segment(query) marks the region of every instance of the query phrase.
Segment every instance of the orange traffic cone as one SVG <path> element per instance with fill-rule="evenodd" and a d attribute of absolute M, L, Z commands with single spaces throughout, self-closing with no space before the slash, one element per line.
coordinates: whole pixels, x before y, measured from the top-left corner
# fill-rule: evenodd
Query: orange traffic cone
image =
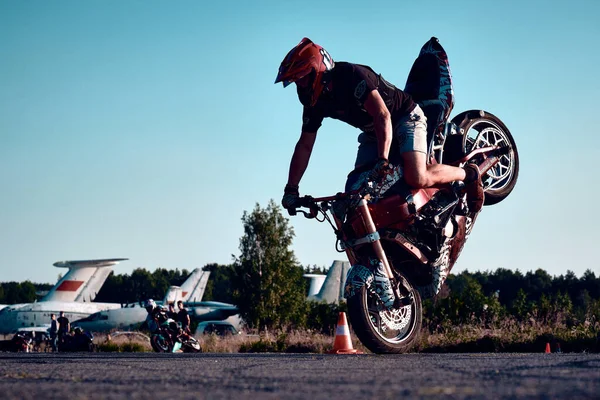
<path fill-rule="evenodd" d="M 546 354 L 551 353 L 550 344 L 548 341 L 546 344 L 545 352 Z"/>
<path fill-rule="evenodd" d="M 362 352 L 353 348 L 348 326 L 345 312 L 340 312 L 338 317 L 338 321 L 336 329 L 336 336 L 335 336 L 333 349 L 327 352 L 329 354 L 362 354 Z"/>

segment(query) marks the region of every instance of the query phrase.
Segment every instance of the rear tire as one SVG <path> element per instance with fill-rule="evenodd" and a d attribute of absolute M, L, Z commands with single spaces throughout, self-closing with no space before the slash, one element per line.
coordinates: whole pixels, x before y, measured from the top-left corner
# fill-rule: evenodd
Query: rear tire
<path fill-rule="evenodd" d="M 184 352 L 192 352 L 196 353 L 197 352 L 201 352 L 201 348 L 200 344 L 195 338 L 191 337 L 185 341 L 184 346 Z"/>
<path fill-rule="evenodd" d="M 488 171 L 482 179 L 484 184 L 485 198 L 484 205 L 493 205 L 505 199 L 513 190 L 517 181 L 519 169 L 519 160 L 517 147 L 512 135 L 506 126 L 499 118 L 488 112 L 471 110 L 459 114 L 452 120 L 460 129 L 462 133 L 462 150 L 465 155 L 474 149 L 490 145 L 508 146 L 512 149 L 508 154 L 501 156 L 498 164 Z"/>
<path fill-rule="evenodd" d="M 380 302 L 377 296 L 364 286 L 348 299 L 348 314 L 353 330 L 363 345 L 373 353 L 382 354 L 404 353 L 410 350 L 417 343 L 420 336 L 422 317 L 422 306 L 419 294 L 409 282 L 410 294 L 413 300 L 410 305 L 398 308 L 391 311 L 377 311 L 376 306 Z"/>

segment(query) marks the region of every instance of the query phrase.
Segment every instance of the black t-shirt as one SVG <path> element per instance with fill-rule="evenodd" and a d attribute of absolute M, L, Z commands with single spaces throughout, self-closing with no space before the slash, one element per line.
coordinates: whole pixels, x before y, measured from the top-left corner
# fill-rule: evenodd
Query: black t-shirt
<path fill-rule="evenodd" d="M 365 132 L 374 132 L 374 125 L 372 116 L 365 110 L 364 103 L 369 93 L 377 89 L 391 114 L 392 123 L 402 117 L 410 113 L 416 105 L 409 94 L 397 88 L 367 66 L 343 62 L 336 62 L 335 66 L 331 72 L 331 91 L 324 90 L 314 107 L 304 106 L 302 132 L 316 132 L 321 125 L 324 118 L 329 117 L 343 121 Z"/>
<path fill-rule="evenodd" d="M 67 331 L 67 326 L 69 323 L 69 322 L 68 318 L 64 317 L 60 317 L 56 319 L 59 325 L 59 331 Z"/>
<path fill-rule="evenodd" d="M 188 313 L 186 309 L 181 309 L 178 313 L 177 315 L 177 319 L 181 324 L 185 326 L 188 325 L 189 321 L 188 320 Z"/>

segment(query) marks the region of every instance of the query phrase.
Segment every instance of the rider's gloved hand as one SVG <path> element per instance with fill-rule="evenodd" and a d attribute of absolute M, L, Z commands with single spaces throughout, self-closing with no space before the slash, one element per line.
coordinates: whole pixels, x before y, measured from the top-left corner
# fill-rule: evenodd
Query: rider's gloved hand
<path fill-rule="evenodd" d="M 288 210 L 289 215 L 294 215 L 296 208 L 300 207 L 301 203 L 298 189 L 298 186 L 294 186 L 287 184 L 284 190 L 284 195 L 282 199 L 282 206 Z"/>
<path fill-rule="evenodd" d="M 484 193 L 483 184 L 481 178 L 481 173 L 477 165 L 471 163 L 467 163 L 464 168 L 466 176 L 464 180 L 467 197 L 467 203 L 470 212 L 476 212 L 480 211 L 483 205 L 485 197 Z"/>

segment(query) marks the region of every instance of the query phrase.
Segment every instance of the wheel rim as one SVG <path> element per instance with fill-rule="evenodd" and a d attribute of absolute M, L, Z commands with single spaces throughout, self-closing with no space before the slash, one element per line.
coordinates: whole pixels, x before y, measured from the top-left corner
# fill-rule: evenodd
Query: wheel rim
<path fill-rule="evenodd" d="M 168 350 L 168 346 L 165 339 L 161 336 L 155 336 L 155 343 L 158 348 L 164 351 L 166 351 Z"/>
<path fill-rule="evenodd" d="M 383 340 L 388 343 L 396 345 L 400 344 L 409 338 L 415 328 L 416 306 L 414 301 L 410 305 L 390 310 L 381 311 L 382 306 L 380 301 L 376 295 L 368 290 L 363 290 L 363 296 L 366 296 L 365 303 L 367 306 L 368 319 L 375 333 Z"/>
<path fill-rule="evenodd" d="M 472 125 L 467 133 L 467 153 L 478 148 L 495 145 L 498 146 L 512 146 L 511 142 L 506 132 L 496 124 L 488 120 L 476 122 Z M 485 192 L 497 192 L 501 191 L 511 183 L 515 170 L 515 157 L 513 149 L 509 153 L 501 156 L 499 162 L 486 173 L 482 180 L 484 185 Z"/>

